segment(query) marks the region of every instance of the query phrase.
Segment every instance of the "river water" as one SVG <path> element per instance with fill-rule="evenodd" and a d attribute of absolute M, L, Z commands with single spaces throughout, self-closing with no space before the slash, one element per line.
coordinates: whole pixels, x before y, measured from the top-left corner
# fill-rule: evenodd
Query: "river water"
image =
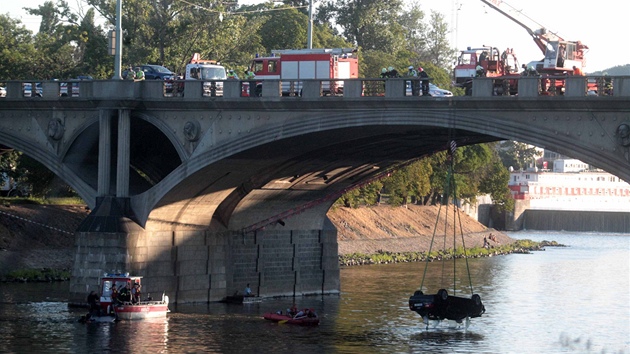
<path fill-rule="evenodd" d="M 226 353 L 506 353 L 630 353 L 630 234 L 548 233 L 520 232 L 509 236 L 537 240 L 555 240 L 570 247 L 550 247 L 540 252 L 468 260 L 474 293 L 480 294 L 487 311 L 482 317 L 472 319 L 468 328 L 444 322 L 437 327 L 427 329 L 418 315 L 408 309 L 408 298 L 421 284 L 426 263 L 414 263 L 341 268 L 341 295 L 297 298 L 297 307 L 312 307 L 320 314 L 321 322 L 317 327 L 304 327 L 267 322 L 261 318 L 263 313 L 288 308 L 293 299 L 266 299 L 257 304 L 237 305 L 217 303 L 194 305 L 171 305 L 172 312 L 164 319 L 129 322 L 82 324 L 76 321 L 86 310 L 67 307 L 67 283 L 37 284 L 0 284 L 0 353 L 197 353 L 201 352 Z M 446 287 L 451 295 L 455 278 L 459 296 L 470 296 L 470 290 L 465 261 L 455 263 L 429 263 L 424 283 L 425 293 L 434 293 L 441 287 Z"/>

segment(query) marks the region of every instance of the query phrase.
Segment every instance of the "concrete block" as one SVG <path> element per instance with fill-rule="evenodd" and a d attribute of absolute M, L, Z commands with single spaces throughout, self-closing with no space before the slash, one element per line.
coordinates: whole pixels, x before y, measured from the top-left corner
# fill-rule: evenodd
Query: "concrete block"
<path fill-rule="evenodd" d="M 262 96 L 265 97 L 279 97 L 282 95 L 282 91 L 281 82 L 278 80 L 264 80 L 262 83 Z"/>
<path fill-rule="evenodd" d="M 164 85 L 164 80 L 144 80 L 135 84 L 140 84 L 142 98 L 151 99 L 159 99 L 164 97 L 165 90 Z"/>
<path fill-rule="evenodd" d="M 567 97 L 582 97 L 586 96 L 587 90 L 587 78 L 583 76 L 571 76 L 566 78 L 565 83 L 565 91 L 564 95 Z"/>
<path fill-rule="evenodd" d="M 204 261 L 208 259 L 208 247 L 203 245 L 202 246 L 190 245 L 182 245 L 177 247 L 177 259 L 180 260 L 204 260 Z"/>
<path fill-rule="evenodd" d="M 151 232 L 147 234 L 147 238 L 150 242 L 150 245 L 155 246 L 172 246 L 174 243 L 174 236 L 172 231 L 154 231 L 156 232 Z"/>
<path fill-rule="evenodd" d="M 489 78 L 475 78 L 473 81 L 472 93 L 473 97 L 491 97 L 493 94 L 493 79 Z M 519 94 L 520 96 L 520 91 Z"/>
<path fill-rule="evenodd" d="M 209 275 L 205 274 L 196 274 L 194 275 L 180 275 L 178 278 L 178 289 L 181 291 L 194 290 L 199 289 L 203 289 L 207 290 L 209 288 L 210 280 Z"/>
<path fill-rule="evenodd" d="M 184 290 L 180 289 L 177 293 L 177 303 L 205 303 L 209 302 L 208 295 L 208 289 L 200 289 Z"/>
<path fill-rule="evenodd" d="M 538 77 L 523 77 L 518 79 L 518 97 L 537 97 L 539 94 L 540 81 Z"/>
<path fill-rule="evenodd" d="M 203 97 L 203 81 L 197 80 L 188 80 L 184 82 L 184 99 L 199 99 Z"/>
<path fill-rule="evenodd" d="M 183 245 L 190 245 L 205 246 L 206 236 L 204 231 L 177 231 L 173 233 L 174 245 L 178 246 Z"/>
<path fill-rule="evenodd" d="M 406 91 L 405 80 L 401 79 L 387 79 L 385 82 L 385 97 L 403 97 L 406 95 Z"/>
<path fill-rule="evenodd" d="M 615 77 L 614 85 L 613 89 L 614 91 L 614 95 L 620 97 L 630 97 L 630 77 Z"/>
<path fill-rule="evenodd" d="M 228 98 L 236 98 L 241 96 L 242 88 L 242 81 L 238 80 L 226 80 L 228 81 L 224 81 L 223 93 L 223 97 Z"/>
<path fill-rule="evenodd" d="M 343 96 L 346 97 L 350 97 L 354 98 L 363 96 L 362 95 L 363 89 L 363 81 L 359 79 L 351 79 L 347 80 L 344 80 Z"/>
<path fill-rule="evenodd" d="M 207 262 L 204 258 L 200 260 L 186 260 L 178 261 L 177 264 L 178 273 L 177 273 L 180 277 L 193 275 L 197 276 L 207 274 Z"/>
<path fill-rule="evenodd" d="M 303 83 L 302 93 L 302 97 L 307 98 L 313 98 L 322 96 L 322 82 L 319 80 L 305 80 Z"/>

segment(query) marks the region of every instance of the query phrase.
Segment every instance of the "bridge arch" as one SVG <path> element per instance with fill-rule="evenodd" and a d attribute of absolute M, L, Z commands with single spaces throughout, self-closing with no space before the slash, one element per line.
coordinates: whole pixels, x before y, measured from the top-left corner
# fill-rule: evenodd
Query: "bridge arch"
<path fill-rule="evenodd" d="M 370 107 L 337 113 L 305 111 L 278 119 L 270 118 L 264 125 L 240 126 L 244 132 L 240 136 L 193 155 L 141 199 L 150 206 L 141 214 L 148 220 L 159 220 L 170 224 L 196 228 L 208 227 L 218 221 L 222 228 L 235 230 L 251 225 L 256 217 L 261 220 L 297 209 L 313 200 L 326 199 L 400 163 L 444 149 L 449 139 L 455 138 L 460 146 L 499 140 L 516 140 L 553 150 L 601 167 L 614 174 L 623 175 L 623 169 L 615 168 L 614 163 L 603 163 L 599 157 L 602 149 L 620 150 L 615 136 L 617 127 L 626 120 L 622 114 L 579 112 L 569 105 L 553 111 L 517 109 L 507 110 L 499 104 L 482 110 L 477 107 L 453 107 L 446 109 L 393 109 L 389 107 Z M 598 149 L 585 145 L 582 137 L 597 135 L 609 141 Z M 264 166 L 256 161 L 258 155 L 276 163 Z M 330 170 L 343 176 L 329 181 Z M 579 126 L 586 121 L 593 123 L 586 129 Z M 307 226 L 303 222 L 305 218 L 298 218 L 297 224 Z M 257 211 L 252 205 L 266 205 Z M 543 126 L 537 129 L 531 128 L 535 123 Z M 191 220 L 182 215 L 195 215 Z M 557 122 L 566 123 L 566 127 L 559 126 Z M 243 215 L 257 215 L 250 219 Z"/>

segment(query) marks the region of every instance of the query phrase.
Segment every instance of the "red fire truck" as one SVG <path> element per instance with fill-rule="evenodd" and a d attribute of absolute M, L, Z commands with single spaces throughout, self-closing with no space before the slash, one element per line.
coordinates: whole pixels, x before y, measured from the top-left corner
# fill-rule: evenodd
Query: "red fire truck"
<path fill-rule="evenodd" d="M 261 92 L 260 88 L 262 80 L 280 80 L 282 84 L 282 95 L 287 96 L 293 96 L 300 95 L 302 87 L 302 80 L 313 79 L 343 79 L 358 78 L 358 61 L 355 48 L 336 48 L 330 49 L 322 48 L 320 49 L 274 50 L 270 56 L 264 57 L 256 56 L 251 63 L 251 68 L 254 72 L 257 85 L 257 93 Z M 322 95 L 328 95 L 343 94 L 344 81 L 331 81 L 322 81 Z"/>

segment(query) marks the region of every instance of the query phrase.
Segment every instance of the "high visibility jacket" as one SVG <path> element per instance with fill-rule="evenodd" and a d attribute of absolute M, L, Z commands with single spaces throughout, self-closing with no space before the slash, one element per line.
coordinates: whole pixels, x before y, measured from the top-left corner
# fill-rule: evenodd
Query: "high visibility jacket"
<path fill-rule="evenodd" d="M 145 78 L 144 72 L 142 70 L 138 70 L 135 74 L 135 79 L 138 80 L 144 80 Z"/>

